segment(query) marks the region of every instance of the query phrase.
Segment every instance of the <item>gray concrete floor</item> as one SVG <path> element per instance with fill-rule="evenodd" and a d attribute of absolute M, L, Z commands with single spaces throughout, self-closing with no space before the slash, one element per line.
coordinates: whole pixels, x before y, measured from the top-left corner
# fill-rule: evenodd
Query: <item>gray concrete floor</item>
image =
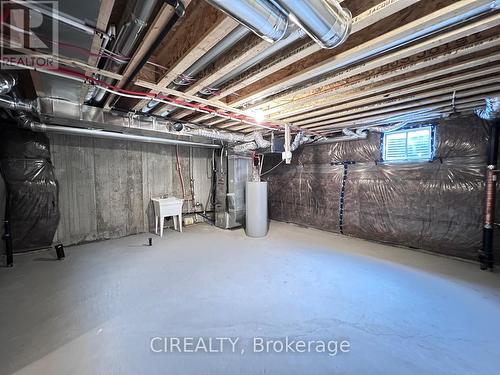
<path fill-rule="evenodd" d="M 224 231 L 204 225 L 190 226 L 182 234 L 167 230 L 163 239 L 154 236 L 154 247 L 144 247 L 148 234 L 66 248 L 67 259 L 58 263 L 49 251 L 17 256 L 15 269 L 0 268 L 0 374 L 380 374 L 498 374 L 500 370 L 500 275 L 480 272 L 475 264 L 274 222 L 266 239 L 247 239 L 242 231 Z M 153 353 L 150 348 L 151 338 L 156 337 L 240 337 L 237 353 Z M 283 339 L 288 336 L 292 340 L 347 340 L 351 345 L 350 352 L 330 356 L 325 353 L 252 353 L 252 337 Z"/>

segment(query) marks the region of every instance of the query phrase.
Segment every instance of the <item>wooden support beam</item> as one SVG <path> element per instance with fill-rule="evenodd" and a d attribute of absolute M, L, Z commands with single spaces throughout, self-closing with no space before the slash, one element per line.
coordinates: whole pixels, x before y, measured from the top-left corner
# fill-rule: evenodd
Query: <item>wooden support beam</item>
<path fill-rule="evenodd" d="M 402 87 L 411 86 L 402 90 L 406 92 L 411 92 L 429 89 L 450 83 L 455 83 L 467 80 L 469 76 L 476 77 L 490 73 L 482 73 L 482 70 L 451 77 L 455 73 L 490 63 L 500 61 L 500 53 L 494 53 L 496 54 L 475 60 L 472 60 L 443 69 L 440 69 L 412 77 L 412 78 L 390 82 L 389 84 L 375 85 L 364 87 L 363 90 L 350 90 L 345 94 L 336 96 L 335 98 L 322 108 L 302 115 L 286 118 L 286 121 L 299 125 L 325 118 L 331 113 L 335 112 L 335 104 L 344 103 L 351 103 L 357 99 L 374 95 L 382 95 L 385 97 L 393 96 L 397 89 Z M 427 81 L 432 79 L 433 81 L 418 85 L 419 82 Z M 435 81 L 434 79 L 444 76 L 446 77 Z M 486 68 L 483 72 L 488 72 L 490 68 Z M 382 93 L 388 92 L 388 95 Z"/>
<path fill-rule="evenodd" d="M 182 98 L 192 102 L 199 103 L 220 110 L 220 113 L 214 113 L 212 116 L 222 118 L 224 122 L 227 117 L 227 113 L 241 115 L 251 117 L 247 112 L 222 104 L 215 103 L 208 100 L 171 89 L 162 89 L 161 91 L 170 96 L 178 98 Z M 68 79 L 82 83 L 86 80 L 82 77 L 69 75 L 63 72 L 56 71 L 52 69 L 41 68 L 24 65 L 22 63 L 12 62 L 8 62 L 8 65 L 21 69 L 24 69 L 54 76 L 65 77 L 63 78 Z M 136 81 L 135 84 L 139 86 L 153 90 L 159 90 L 158 86 L 155 84 L 143 81 Z M 268 128 L 268 125 L 255 123 L 250 119 L 240 120 L 257 127 Z M 121 75 L 108 72 L 104 72 L 109 76 L 116 76 L 116 79 L 121 79 Z M 284 123 L 278 122 L 273 122 L 273 127 L 276 126 L 280 127 L 284 126 Z M 131 96 L 131 94 L 123 94 L 126 96 Z"/>
<path fill-rule="evenodd" d="M 224 129 L 230 128 L 236 125 L 241 125 L 241 122 L 235 121 L 227 121 L 222 125 L 216 125 L 217 128 Z"/>
<path fill-rule="evenodd" d="M 123 78 L 117 83 L 117 87 L 123 88 L 125 83 L 144 56 L 159 36 L 162 31 L 167 25 L 175 11 L 173 7 L 165 3 L 163 5 L 148 29 L 144 37 L 135 51 L 131 59 L 127 65 L 123 74 Z M 115 97 L 112 93 L 107 99 L 105 103 L 105 108 L 108 109 Z M 191 0 L 188 0 L 183 3 L 187 7 Z"/>
<path fill-rule="evenodd" d="M 412 122 L 417 122 L 430 121 L 449 116 L 459 114 L 471 113 L 479 107 L 484 106 L 484 99 L 489 96 L 494 95 L 500 95 L 500 92 L 490 92 L 472 98 L 468 98 L 461 101 L 464 104 L 454 106 L 438 104 L 434 106 L 419 108 L 415 108 L 403 111 L 384 114 L 386 115 L 368 119 L 362 123 L 350 123 L 317 132 L 326 136 L 339 132 L 344 128 L 358 128 L 367 127 L 371 125 L 384 123 L 389 124 L 404 121 L 402 120 L 403 116 L 412 116 Z M 249 133 L 255 130 L 249 128 L 239 131 L 242 133 Z"/>
<path fill-rule="evenodd" d="M 243 50 L 236 56 L 225 57 L 222 61 L 217 63 L 204 74 L 204 77 L 201 78 L 185 92 L 192 94 L 194 94 L 202 89 L 209 86 L 218 79 L 229 73 L 239 65 L 262 52 L 269 47 L 269 43 L 251 34 L 251 41 L 243 46 Z"/>
<path fill-rule="evenodd" d="M 323 126 L 334 126 L 340 123 L 339 127 L 343 127 L 347 123 L 351 126 L 355 125 L 359 122 L 364 122 L 364 118 L 379 114 L 386 114 L 393 111 L 406 109 L 421 105 L 427 105 L 446 100 L 451 104 L 454 97 L 458 99 L 470 96 L 493 91 L 500 87 L 500 77 L 494 76 L 492 77 L 484 78 L 460 84 L 443 86 L 442 82 L 438 85 L 431 86 L 432 82 L 427 85 L 422 85 L 413 89 L 402 90 L 393 93 L 389 98 L 382 94 L 357 101 L 350 102 L 331 108 L 337 112 L 330 117 L 321 118 L 323 117 L 313 118 L 306 123 L 300 124 L 293 124 L 303 129 L 318 130 L 323 129 Z M 500 72 L 500 66 L 485 69 L 484 75 L 479 71 L 465 75 L 467 79 L 472 79 L 483 76 L 487 74 L 495 74 Z M 246 123 L 235 127 L 231 127 L 231 130 L 240 131 L 251 128 Z M 439 89 L 431 90 L 434 87 L 440 87 Z M 428 91 L 421 92 L 423 89 Z"/>
<path fill-rule="evenodd" d="M 294 124 L 302 127 L 307 128 L 312 124 L 317 125 L 321 125 L 359 118 L 367 115 L 367 112 L 383 108 L 394 105 L 394 102 L 401 103 L 408 103 L 409 107 L 422 100 L 430 100 L 426 98 L 433 97 L 436 92 L 431 90 L 444 85 L 442 81 L 432 85 L 420 85 L 417 91 L 428 90 L 420 94 L 413 95 L 409 97 L 390 98 L 389 100 L 382 101 L 371 104 L 360 106 L 343 111 L 333 114 L 310 119 L 306 121 Z M 464 79 L 462 80 L 457 77 L 446 84 L 447 86 L 441 89 L 447 92 L 451 89 L 455 92 L 465 88 L 470 88 L 477 87 L 483 84 L 495 83 L 495 80 L 487 79 L 478 79 L 490 74 L 494 74 L 500 72 L 500 67 L 496 66 L 491 68 L 485 69 L 484 75 L 481 71 L 475 71 L 464 75 Z M 455 83 L 460 82 L 467 79 L 477 79 L 477 81 L 465 84 L 450 86 Z"/>
<path fill-rule="evenodd" d="M 427 98 L 436 95 L 478 87 L 482 85 L 486 85 L 500 83 L 500 76 L 484 78 L 470 82 L 455 84 L 462 81 L 458 76 L 448 82 L 444 80 L 428 83 L 390 92 L 386 94 L 383 93 L 358 100 L 349 101 L 332 107 L 332 111 L 338 112 L 340 117 L 353 113 L 363 112 L 365 107 L 367 109 L 379 108 L 390 105 L 404 103 Z M 311 124 L 317 124 L 321 122 L 331 122 L 336 118 L 333 113 L 323 117 L 315 117 L 301 126 L 306 128 Z M 467 77 L 475 78 L 483 76 L 480 72 L 468 73 Z M 488 73 L 500 71 L 498 67 L 488 68 Z"/>
<path fill-rule="evenodd" d="M 386 115 L 392 112 L 407 110 L 414 110 L 428 106 L 449 106 L 451 102 L 449 93 L 445 95 L 437 96 L 430 99 L 425 99 L 413 101 L 408 103 L 372 111 L 363 112 L 363 114 L 358 116 L 354 115 L 345 117 L 334 121 L 314 124 L 314 126 L 309 126 L 312 128 L 323 125 L 333 125 L 331 126 L 349 121 L 358 121 L 378 115 L 384 114 Z M 458 92 L 454 105 L 458 105 L 462 103 L 464 99 L 460 99 L 469 95 L 462 95 L 467 92 Z M 484 93 L 483 89 L 477 89 L 469 92 L 475 93 L 479 92 Z M 498 85 L 493 89 L 495 90 L 500 87 Z M 484 94 L 480 95 L 484 98 Z M 478 99 L 477 95 L 475 98 Z"/>
<path fill-rule="evenodd" d="M 474 54 L 492 48 L 500 46 L 500 36 L 493 36 L 473 43 L 461 46 L 442 53 L 426 57 L 425 52 L 400 61 L 406 61 L 410 60 L 410 64 L 406 64 L 399 68 L 372 75 L 365 79 L 339 86 L 340 81 L 332 83 L 323 90 L 313 91 L 313 94 L 294 100 L 291 104 L 277 105 L 264 113 L 274 119 L 282 119 L 286 118 L 294 121 L 309 117 L 306 115 L 302 118 L 299 114 L 304 114 L 314 109 L 329 105 L 334 101 L 341 99 L 344 94 L 354 90 L 361 90 L 365 87 L 380 82 L 401 77 L 403 75 L 440 64 L 447 63 L 459 58 Z M 391 67 L 392 63 L 381 66 Z"/>
<path fill-rule="evenodd" d="M 173 32 L 169 39 L 155 58 L 155 62 L 167 68 L 167 70 L 157 82 L 158 87 L 166 87 L 185 71 L 226 36 L 238 26 L 237 22 L 212 6 L 203 0 L 193 0 L 193 7 L 189 8 L 190 12 L 187 13 L 181 23 Z M 137 110 L 145 106 L 147 101 L 142 101 L 133 108 Z M 161 91 L 151 90 L 155 94 Z"/>
<path fill-rule="evenodd" d="M 230 112 L 243 115 L 248 115 L 247 111 L 240 110 L 224 104 L 215 102 L 182 92 L 176 90 L 165 88 L 161 88 L 158 84 L 147 82 L 148 81 L 136 80 L 135 85 L 152 90 L 160 91 L 166 95 L 181 98 L 190 101 L 202 104 Z"/>
<path fill-rule="evenodd" d="M 107 30 L 109 21 L 115 2 L 115 0 L 102 0 L 101 2 L 97 20 L 96 25 L 97 30 Z M 102 45 L 102 38 L 98 35 L 94 35 L 92 43 L 90 50 L 91 55 L 89 57 L 87 61 L 87 65 L 94 67 L 97 63 L 98 57 L 94 55 L 99 53 Z M 89 85 L 83 84 L 80 93 L 80 103 L 83 103 L 84 100 L 89 88 Z M 88 68 L 85 72 L 86 76 L 92 73 Z"/>
<path fill-rule="evenodd" d="M 391 111 L 390 109 L 384 114 L 372 116 L 367 116 L 361 119 L 330 124 L 319 126 L 312 126 L 309 128 L 317 131 L 321 131 L 334 128 L 353 127 L 357 127 L 376 121 L 382 121 L 388 118 L 393 117 L 407 113 L 411 113 L 419 110 L 423 107 L 413 107 L 413 108 L 400 111 Z M 484 98 L 493 93 L 496 93 L 500 91 L 500 86 L 499 84 L 471 90 L 467 90 L 467 92 L 457 93 L 457 98 L 464 98 L 472 96 L 476 96 L 474 100 L 477 100 L 479 96 Z M 451 93 L 446 100 L 442 100 L 436 104 L 429 106 L 424 106 L 423 108 L 428 108 L 437 109 L 445 105 L 452 107 L 451 98 Z"/>
<path fill-rule="evenodd" d="M 260 89 L 250 95 L 245 96 L 232 103 L 233 106 L 238 106 L 276 94 L 284 90 L 298 85 L 311 79 L 345 67 L 366 59 L 375 54 L 378 54 L 392 46 L 397 46 L 413 40 L 420 35 L 424 35 L 436 29 L 439 24 L 454 19 L 462 14 L 465 14 L 475 9 L 487 6 L 491 4 L 491 0 L 461 0 L 453 4 L 430 14 L 417 20 L 404 25 L 390 32 L 368 41 L 351 49 L 285 78 Z M 330 83 L 323 81 L 312 86 L 316 87 Z M 477 33 L 489 27 L 484 27 L 478 26 Z M 443 44 L 443 42 L 436 41 L 436 45 Z"/>
<path fill-rule="evenodd" d="M 196 84 L 189 88 L 186 92 L 190 94 L 195 94 L 202 88 L 207 86 L 211 83 L 228 73 L 240 64 L 262 52 L 269 44 L 252 35 L 248 44 L 237 49 L 236 56 L 232 55 L 227 57 L 217 64 L 207 72 L 205 72 L 205 78 L 201 78 Z M 360 30 L 378 21 L 383 18 L 393 14 L 419 1 L 420 0 L 385 0 L 354 18 L 353 32 Z M 307 55 L 320 49 L 316 43 L 312 43 L 314 49 L 305 54 Z M 159 108 L 151 112 L 158 115 L 162 110 Z M 297 61 L 297 58 L 291 58 L 287 61 Z M 144 101 L 140 107 L 146 104 Z"/>
<path fill-rule="evenodd" d="M 321 50 L 321 47 L 316 43 L 312 42 L 307 44 L 305 48 L 302 47 L 283 57 L 277 59 L 266 66 L 259 71 L 251 71 L 247 73 L 237 82 L 226 87 L 218 94 L 217 98 L 222 98 L 233 93 L 274 73 L 296 62 Z M 366 28 L 371 25 L 376 23 L 420 1 L 421 0 L 385 0 L 373 7 L 353 18 L 353 22 L 351 35 Z M 216 80 L 210 79 L 212 83 Z"/>
<path fill-rule="evenodd" d="M 35 71 L 32 70 L 28 73 L 30 73 L 31 80 L 36 93 L 37 97 L 46 96 L 45 90 L 43 84 L 42 80 L 39 73 Z"/>
<path fill-rule="evenodd" d="M 205 121 L 213 118 L 213 116 L 209 115 L 200 115 L 198 116 L 194 119 L 193 120 L 197 122 L 203 122 Z"/>
<path fill-rule="evenodd" d="M 180 112 L 174 114 L 168 117 L 176 119 L 181 119 L 186 117 L 192 114 L 194 112 L 190 110 L 185 109 L 187 110 L 178 111 Z"/>

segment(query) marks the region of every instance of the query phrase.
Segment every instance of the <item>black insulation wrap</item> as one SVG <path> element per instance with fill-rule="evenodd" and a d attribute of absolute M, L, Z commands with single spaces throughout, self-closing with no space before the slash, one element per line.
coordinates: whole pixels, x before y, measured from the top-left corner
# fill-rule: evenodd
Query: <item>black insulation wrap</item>
<path fill-rule="evenodd" d="M 49 139 L 43 134 L 17 128 L 15 124 L 2 124 L 0 131 L 0 165 L 7 191 L 6 219 L 10 221 L 13 243 L 13 248 L 15 253 L 50 247 L 59 222 L 58 193 L 58 187 L 50 157 Z"/>
<path fill-rule="evenodd" d="M 339 205 L 345 161 L 356 162 L 349 166 L 344 193 L 342 230 L 344 234 L 365 239 L 412 247 L 475 260 L 481 247 L 488 129 L 487 123 L 474 116 L 460 118 L 453 118 L 436 122 L 436 141 L 435 160 L 431 162 L 388 164 L 381 162 L 381 134 L 371 132 L 367 140 L 353 141 L 302 147 L 293 155 L 292 165 L 282 165 L 265 177 L 269 184 L 269 211 L 272 219 L 304 225 L 339 233 Z M 279 154 L 266 157 L 265 170 L 275 165 L 281 158 Z M 495 246 L 500 247 L 497 240 Z"/>

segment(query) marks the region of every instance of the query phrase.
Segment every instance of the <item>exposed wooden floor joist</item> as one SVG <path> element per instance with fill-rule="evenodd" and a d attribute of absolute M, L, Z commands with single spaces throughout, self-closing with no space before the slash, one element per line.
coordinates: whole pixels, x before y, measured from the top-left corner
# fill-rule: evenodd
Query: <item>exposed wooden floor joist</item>
<path fill-rule="evenodd" d="M 218 98 L 223 98 L 261 79 L 274 73 L 281 69 L 321 50 L 317 43 L 308 43 L 305 48 L 299 49 L 288 55 L 277 59 L 267 66 L 256 72 L 252 71 L 244 75 L 237 83 L 227 86 L 218 94 Z M 351 35 L 364 29 L 420 1 L 421 0 L 404 0 L 400 1 L 390 0 L 385 0 L 357 16 L 353 18 L 353 22 Z"/>
<path fill-rule="evenodd" d="M 180 20 L 180 24 L 175 28 L 160 52 L 155 59 L 156 63 L 166 67 L 168 70 L 162 73 L 161 77 L 155 81 L 159 87 L 165 88 L 200 58 L 210 49 L 238 26 L 237 22 L 211 6 L 203 0 L 193 0 L 192 6 L 193 12 L 187 12 L 185 17 Z M 134 110 L 139 110 L 147 104 L 148 100 L 143 100 L 135 105 Z M 155 90 L 150 90 L 155 94 L 160 91 Z M 147 77 L 140 77 L 141 80 L 147 79 Z"/>
<path fill-rule="evenodd" d="M 461 0 L 452 5 L 446 7 L 417 20 L 399 27 L 394 30 L 362 44 L 358 46 L 319 63 L 254 92 L 250 95 L 242 97 L 230 104 L 234 106 L 238 106 L 268 97 L 289 88 L 300 84 L 320 75 L 326 74 L 335 70 L 340 69 L 361 61 L 377 53 L 385 51 L 392 46 L 400 46 L 405 43 L 415 40 L 420 34 L 425 35 L 437 30 L 440 23 L 452 20 L 456 18 L 458 14 L 466 13 L 477 8 L 487 6 L 492 2 L 489 0 Z M 329 80 L 318 82 L 318 83 L 307 88 L 309 90 L 330 83 Z M 476 32 L 486 29 L 493 26 L 484 25 L 484 27 L 478 26 Z M 443 44 L 436 40 L 436 44 Z"/>
<path fill-rule="evenodd" d="M 378 74 L 371 75 L 364 79 L 349 84 L 339 85 L 338 83 L 336 88 L 326 91 L 321 91 L 317 94 L 294 100 L 294 106 L 284 105 L 275 107 L 266 113 L 274 118 L 286 118 L 292 121 L 299 120 L 308 116 L 311 111 L 329 105 L 331 101 L 341 98 L 344 93 L 355 90 L 358 90 L 367 86 L 388 80 L 405 79 L 412 79 L 404 76 L 422 69 L 432 68 L 441 64 L 455 60 L 460 57 L 475 56 L 476 53 L 491 48 L 500 47 L 500 36 L 494 36 L 478 42 L 425 58 L 417 55 L 411 58 L 411 62 L 399 68 Z M 484 61 L 488 62 L 490 56 L 486 56 Z M 473 59 L 470 64 L 475 64 Z M 452 71 L 454 65 L 450 65 Z"/>
<path fill-rule="evenodd" d="M 71 68 L 79 73 L 70 78 L 82 83 L 80 97 L 82 103 L 89 83 L 99 85 L 111 93 L 104 104 L 106 109 L 114 108 L 190 122 L 205 126 L 234 131 L 249 132 L 259 127 L 282 129 L 285 124 L 291 124 L 295 132 L 301 129 L 328 131 L 396 113 L 404 113 L 421 108 L 444 113 L 449 110 L 446 100 L 456 91 L 455 104 L 465 108 L 496 88 L 500 71 L 500 9 L 493 9 L 494 0 L 347 0 L 342 2 L 354 15 L 351 34 L 343 44 L 332 49 L 321 49 L 308 35 L 302 39 L 292 38 L 265 54 L 260 54 L 272 45 L 242 28 L 241 24 L 205 0 L 182 0 L 186 5 L 186 13 L 171 25 L 174 8 L 167 3 L 157 6 L 126 64 L 121 70 L 106 71 L 97 64 L 101 39 L 94 36 L 89 58 L 78 60 L 61 55 L 53 57 L 62 66 Z M 103 0 L 96 27 L 106 30 L 109 22 L 119 20 L 120 0 Z M 149 62 L 133 80 L 128 79 L 167 25 L 173 26 L 149 58 Z M 232 42 L 200 63 L 201 59 L 230 34 Z M 32 72 L 32 82 L 44 93 L 38 74 L 43 73 L 64 76 L 63 72 Z M 189 73 L 188 82 L 175 83 L 193 64 L 197 65 L 196 73 Z M 141 110 L 156 99 L 161 101 L 146 113 Z M 256 123 L 257 114 L 265 116 L 263 123 Z M 19 49 L 20 54 L 34 51 Z M 106 80 L 96 82 L 91 76 Z"/>

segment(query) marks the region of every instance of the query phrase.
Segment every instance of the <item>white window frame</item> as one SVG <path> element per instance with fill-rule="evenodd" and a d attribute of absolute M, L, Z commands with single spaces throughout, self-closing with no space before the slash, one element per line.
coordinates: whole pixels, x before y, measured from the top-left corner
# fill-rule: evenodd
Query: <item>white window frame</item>
<path fill-rule="evenodd" d="M 389 132 L 383 134 L 382 151 L 382 161 L 388 163 L 409 163 L 428 162 L 433 160 L 434 156 L 434 151 L 435 143 L 434 139 L 435 133 L 435 125 L 424 125 L 426 126 L 421 126 L 410 128 Z M 429 134 L 430 140 L 429 145 L 428 156 L 420 158 L 408 158 L 408 134 L 415 132 L 423 130 L 429 130 Z M 388 159 L 387 156 L 387 137 L 391 135 L 398 134 L 402 134 L 402 133 L 406 134 L 405 143 L 406 143 L 405 152 L 405 158 L 394 158 Z"/>

